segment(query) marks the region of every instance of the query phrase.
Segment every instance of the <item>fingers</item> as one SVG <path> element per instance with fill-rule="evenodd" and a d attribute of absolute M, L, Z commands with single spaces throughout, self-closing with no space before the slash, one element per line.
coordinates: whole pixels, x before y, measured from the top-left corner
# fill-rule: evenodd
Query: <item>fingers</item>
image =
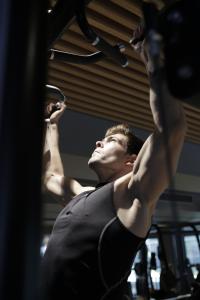
<path fill-rule="evenodd" d="M 62 110 L 66 109 L 67 105 L 66 100 L 63 102 L 57 102 L 55 105 L 56 109 L 58 110 Z"/>
<path fill-rule="evenodd" d="M 55 123 L 59 121 L 60 118 L 64 112 L 66 108 L 66 104 L 63 102 L 57 102 L 54 107 L 54 110 L 50 116 L 50 121 L 51 123 Z"/>
<path fill-rule="evenodd" d="M 67 107 L 66 102 L 67 101 L 63 102 L 59 102 L 59 101 L 55 103 L 54 101 L 54 103 L 52 102 L 48 104 L 47 105 L 45 109 L 45 114 L 49 116 L 53 113 L 58 110 L 62 110 L 66 108 Z"/>
<path fill-rule="evenodd" d="M 145 37 L 144 32 L 144 26 L 141 24 L 139 24 L 133 32 L 133 35 L 131 40 L 130 41 L 131 46 L 138 52 L 140 51 L 142 43 Z"/>
<path fill-rule="evenodd" d="M 57 114 L 59 114 L 63 113 L 67 106 L 65 102 L 57 102 L 56 105 L 55 104 Z"/>
<path fill-rule="evenodd" d="M 55 102 L 48 103 L 46 107 L 45 108 L 45 122 L 49 124 L 57 123 L 64 112 L 67 106 L 67 104 L 66 100 L 62 102 L 59 102 L 59 101 L 55 103 Z"/>

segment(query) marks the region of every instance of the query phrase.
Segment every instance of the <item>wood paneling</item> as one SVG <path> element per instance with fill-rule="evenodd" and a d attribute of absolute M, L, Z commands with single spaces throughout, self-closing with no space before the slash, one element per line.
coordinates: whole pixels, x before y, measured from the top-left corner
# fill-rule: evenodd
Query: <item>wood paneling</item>
<path fill-rule="evenodd" d="M 134 52 L 129 43 L 132 36 L 132 32 L 139 22 L 141 15 L 139 1 L 129 0 L 97 0 L 91 2 L 87 10 L 87 15 L 88 21 L 94 30 L 103 38 L 113 45 L 117 43 L 123 43 L 126 48 L 125 52 L 129 61 L 129 67 L 123 68 L 114 62 L 109 58 L 104 59 L 94 64 L 86 65 L 78 65 L 62 62 L 57 62 L 53 61 L 49 63 L 48 72 L 48 82 L 62 89 L 66 96 L 70 97 L 69 109 L 120 122 L 128 122 L 133 126 L 151 131 L 154 127 L 148 101 L 149 95 L 149 86 L 145 68 L 137 53 Z M 75 21 L 62 35 L 55 43 L 54 48 L 65 51 L 74 53 L 87 54 L 98 51 L 86 41 Z M 188 123 L 187 140 L 196 143 L 200 143 L 200 110 L 185 103 L 184 107 Z"/>

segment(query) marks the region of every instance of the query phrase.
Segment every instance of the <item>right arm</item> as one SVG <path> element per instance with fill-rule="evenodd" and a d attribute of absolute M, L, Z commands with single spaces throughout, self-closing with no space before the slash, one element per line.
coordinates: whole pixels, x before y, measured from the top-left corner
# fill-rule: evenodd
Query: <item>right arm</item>
<path fill-rule="evenodd" d="M 81 193 L 84 188 L 75 180 L 64 175 L 64 170 L 63 165 L 60 154 L 59 147 L 59 137 L 58 122 L 66 107 L 65 103 L 60 103 L 60 108 L 51 115 L 49 119 L 47 119 L 46 126 L 46 130 L 44 150 L 44 164 L 43 168 L 44 172 L 43 179 L 43 187 L 44 191 L 50 193 L 56 200 L 60 202 L 64 205 L 68 202 L 75 196 Z"/>

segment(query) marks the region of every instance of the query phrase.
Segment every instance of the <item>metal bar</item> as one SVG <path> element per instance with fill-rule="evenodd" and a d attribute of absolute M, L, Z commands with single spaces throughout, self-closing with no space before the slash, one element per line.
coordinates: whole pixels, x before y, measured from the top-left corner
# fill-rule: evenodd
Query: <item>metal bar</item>
<path fill-rule="evenodd" d="M 84 55 L 80 55 L 62 51 L 54 49 L 50 49 L 49 52 L 49 56 L 50 60 L 54 60 L 59 61 L 68 62 L 76 64 L 88 64 L 97 62 L 106 57 L 106 55 L 100 51 L 96 52 L 92 54 Z"/>
<path fill-rule="evenodd" d="M 191 226 L 192 230 L 193 229 L 197 242 L 199 250 L 200 253 L 200 244 L 199 233 L 195 225 L 193 224 L 188 225 Z"/>
<path fill-rule="evenodd" d="M 127 57 L 123 54 L 120 52 L 125 50 L 125 49 L 124 45 L 120 44 L 115 46 L 110 45 L 108 42 L 98 35 L 96 33 L 89 24 L 86 17 L 85 10 L 85 6 L 80 4 L 76 12 L 76 18 L 79 26 L 81 30 L 85 36 L 88 41 L 99 50 L 103 52 L 105 55 L 109 57 L 118 64 L 119 64 L 123 67 L 124 67 L 128 66 L 128 62 Z"/>
<path fill-rule="evenodd" d="M 0 299 L 33 300 L 38 299 L 37 294 L 38 277 L 40 254 L 41 202 L 41 166 L 43 131 L 43 109 L 46 75 L 46 10 L 45 1 L 35 0 L 28 0 L 23 3 L 23 11 L 16 0 L 2 0 L 0 14 L 1 25 L 0 30 L 0 46 L 1 50 L 0 63 L 0 140 L 1 144 L 0 151 L 0 264 Z"/>
<path fill-rule="evenodd" d="M 162 234 L 162 232 L 160 228 L 157 224 L 152 224 L 152 227 L 155 227 L 157 231 L 159 242 L 159 244 L 161 248 L 163 262 L 164 262 L 166 270 L 167 269 L 169 269 L 169 266 L 166 252 L 163 239 Z"/>
<path fill-rule="evenodd" d="M 63 92 L 57 87 L 52 85 L 47 85 L 46 83 L 46 97 L 50 97 L 51 99 L 51 97 L 55 99 L 57 99 L 57 101 L 59 101 L 63 102 L 67 99 L 66 98 Z"/>
<path fill-rule="evenodd" d="M 48 19 L 48 48 L 51 48 L 53 43 L 57 40 L 62 33 L 71 23 L 74 19 L 75 15 L 75 11 L 77 7 L 80 3 L 80 1 L 85 3 L 85 5 L 87 5 L 93 0 L 67 0 L 69 1 L 63 0 L 59 0 L 54 8 L 50 14 L 49 12 Z"/>

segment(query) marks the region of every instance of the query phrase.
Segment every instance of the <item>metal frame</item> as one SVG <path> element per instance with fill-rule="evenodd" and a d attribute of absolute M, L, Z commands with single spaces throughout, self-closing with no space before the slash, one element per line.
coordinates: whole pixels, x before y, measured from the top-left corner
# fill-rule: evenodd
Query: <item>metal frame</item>
<path fill-rule="evenodd" d="M 48 19 L 48 36 L 47 41 L 48 47 L 49 49 L 56 40 L 62 33 L 71 23 L 74 20 L 75 12 L 77 8 L 80 4 L 84 2 L 86 6 L 87 5 L 93 0 L 58 0 L 58 1 L 51 13 L 49 14 Z"/>
<path fill-rule="evenodd" d="M 50 13 L 48 22 L 50 31 L 48 38 L 48 48 L 52 43 L 61 34 L 66 27 L 70 25 L 74 18 L 75 17 L 80 28 L 85 37 L 97 50 L 102 51 L 93 54 L 92 57 L 88 55 L 88 56 L 73 55 L 73 54 L 61 51 L 58 51 L 53 49 L 49 49 L 50 53 L 50 59 L 55 59 L 67 61 L 74 63 L 81 63 L 81 64 L 94 62 L 99 60 L 107 56 L 118 64 L 124 67 L 128 66 L 128 61 L 126 56 L 122 53 L 125 49 L 124 45 L 120 44 L 113 46 L 108 43 L 108 42 L 98 35 L 96 33 L 91 27 L 88 22 L 86 17 L 85 8 L 89 1 L 78 0 L 74 1 L 67 1 L 60 0 L 55 7 Z"/>
<path fill-rule="evenodd" d="M 42 153 L 44 124 L 44 112 L 45 86 L 47 74 L 47 63 L 46 58 L 48 47 L 54 41 L 73 18 L 74 6 L 79 2 L 60 0 L 53 13 L 47 20 L 46 2 L 39 0 L 27 0 L 22 10 L 15 0 L 2 0 L 0 14 L 1 21 L 0 36 L 1 53 L 0 60 L 0 140 L 1 144 L 0 153 L 0 270 L 0 299 L 32 300 L 39 299 L 38 291 L 39 277 L 42 209 L 41 200 Z"/>
<path fill-rule="evenodd" d="M 0 14 L 1 21 L 0 36 L 1 53 L 0 60 L 0 140 L 1 144 L 0 151 L 0 264 L 0 299 L 34 300 L 38 298 L 37 294 L 40 253 L 41 209 L 41 181 L 43 130 L 43 106 L 45 94 L 46 68 L 46 10 L 45 1 L 37 0 L 27 0 L 23 5 L 23 11 L 16 0 L 2 0 Z"/>

